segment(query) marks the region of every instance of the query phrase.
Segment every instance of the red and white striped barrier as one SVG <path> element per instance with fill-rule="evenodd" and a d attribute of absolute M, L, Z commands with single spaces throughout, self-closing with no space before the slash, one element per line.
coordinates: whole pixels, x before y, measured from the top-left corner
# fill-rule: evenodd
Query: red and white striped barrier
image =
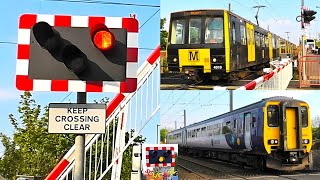
<path fill-rule="evenodd" d="M 72 161 L 74 161 L 74 155 L 75 145 L 71 147 L 71 148 L 54 168 L 50 173 L 45 179 L 46 180 L 55 180 L 62 175 L 63 172 L 68 169 Z M 138 73 L 138 90 L 140 85 L 141 87 L 141 81 L 144 81 L 144 78 L 157 61 L 159 61 L 160 55 L 160 44 L 147 59 L 147 61 L 139 68 Z M 127 96 L 128 98 L 132 93 L 118 93 L 109 104 L 107 107 L 107 115 L 106 119 L 110 118 L 116 112 L 120 110 L 120 104 L 123 103 Z M 88 135 L 85 140 L 86 148 L 93 139 L 95 135 Z"/>
<path fill-rule="evenodd" d="M 235 90 L 251 90 L 255 89 L 265 83 L 277 74 L 283 69 L 291 63 L 292 63 L 292 60 L 289 60 L 285 62 L 277 68 L 275 69 L 271 72 L 256 79 L 245 85 L 240 87 L 237 89 Z"/>

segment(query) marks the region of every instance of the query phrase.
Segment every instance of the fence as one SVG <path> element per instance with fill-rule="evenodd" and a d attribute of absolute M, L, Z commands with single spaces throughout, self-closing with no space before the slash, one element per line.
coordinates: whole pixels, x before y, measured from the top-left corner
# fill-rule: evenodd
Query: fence
<path fill-rule="evenodd" d="M 106 128 L 106 134 L 94 134 L 86 135 L 85 142 L 86 145 L 85 150 L 85 179 L 96 179 L 100 180 L 105 177 L 116 180 L 120 179 L 122 160 L 122 156 L 124 152 L 133 142 L 137 138 L 141 131 L 155 115 L 159 109 L 160 72 L 159 67 L 160 45 L 155 50 L 138 70 L 138 82 L 137 91 L 133 93 L 121 94 L 117 94 L 107 107 Z M 73 180 L 73 177 L 75 161 L 74 154 L 75 147 L 74 145 L 46 178 L 48 180 L 62 179 L 65 180 Z"/>
<path fill-rule="evenodd" d="M 292 61 L 288 58 L 284 58 L 280 61 L 276 61 L 270 64 L 275 67 L 271 72 L 256 79 L 245 85 L 238 88 L 237 90 L 252 90 L 256 89 L 263 90 L 286 90 L 293 76 L 293 65 Z"/>

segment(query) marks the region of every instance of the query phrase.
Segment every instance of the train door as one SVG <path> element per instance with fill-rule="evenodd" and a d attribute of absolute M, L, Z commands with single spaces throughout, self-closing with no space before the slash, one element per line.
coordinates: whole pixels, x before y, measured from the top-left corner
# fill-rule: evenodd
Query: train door
<path fill-rule="evenodd" d="M 269 31 L 268 34 L 268 38 L 269 52 L 269 56 L 270 62 L 273 58 L 273 43 L 271 42 L 273 42 L 271 33 Z"/>
<path fill-rule="evenodd" d="M 255 61 L 255 48 L 254 31 L 254 26 L 250 24 L 246 23 L 247 40 L 248 48 L 248 62 L 252 62 Z"/>
<path fill-rule="evenodd" d="M 287 107 L 285 111 L 286 111 L 286 119 L 287 125 L 286 129 L 287 133 L 287 147 L 289 150 L 292 149 L 296 149 L 297 147 L 297 122 L 298 112 L 298 108 L 294 107 Z"/>
<path fill-rule="evenodd" d="M 244 116 L 244 138 L 246 150 L 248 150 L 248 151 L 252 150 L 251 141 L 251 127 L 252 117 L 250 111 L 249 113 L 245 113 Z"/>
<path fill-rule="evenodd" d="M 187 133 L 185 129 L 182 131 L 182 146 L 186 146 L 186 143 Z"/>
<path fill-rule="evenodd" d="M 235 36 L 239 34 L 239 30 L 237 26 L 236 28 L 236 24 L 234 20 L 233 19 L 231 23 L 231 27 L 230 36 L 231 36 L 230 49 L 231 55 L 230 53 L 231 59 L 231 70 L 235 70 L 238 66 L 239 68 L 239 53 L 237 51 L 238 47 L 237 42 L 237 37 Z"/>

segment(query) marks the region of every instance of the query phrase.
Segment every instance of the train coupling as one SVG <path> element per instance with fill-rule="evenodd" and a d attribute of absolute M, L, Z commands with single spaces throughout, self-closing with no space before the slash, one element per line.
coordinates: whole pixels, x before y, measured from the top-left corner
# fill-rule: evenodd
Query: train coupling
<path fill-rule="evenodd" d="M 186 68 L 185 70 L 184 68 L 185 77 L 188 79 L 193 79 L 198 76 L 197 70 L 192 68 Z"/>

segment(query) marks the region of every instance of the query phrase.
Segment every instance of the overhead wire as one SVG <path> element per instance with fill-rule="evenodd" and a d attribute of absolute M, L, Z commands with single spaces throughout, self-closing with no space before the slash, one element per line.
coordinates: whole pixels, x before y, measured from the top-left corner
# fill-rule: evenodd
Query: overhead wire
<path fill-rule="evenodd" d="M 130 6 L 145 7 L 156 8 L 160 8 L 160 5 L 146 4 L 127 3 L 119 2 L 102 1 L 92 0 L 42 0 L 44 1 L 61 2 L 79 3 L 81 3 L 96 4 L 113 5 L 117 5 Z"/>

